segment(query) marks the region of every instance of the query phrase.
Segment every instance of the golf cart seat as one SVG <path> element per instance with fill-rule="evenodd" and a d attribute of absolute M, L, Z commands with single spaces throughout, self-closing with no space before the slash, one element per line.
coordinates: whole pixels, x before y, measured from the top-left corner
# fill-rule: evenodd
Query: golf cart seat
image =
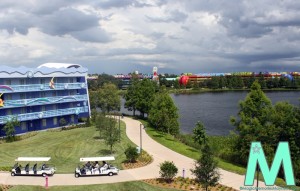
<path fill-rule="evenodd" d="M 28 172 L 29 172 L 29 162 L 25 167 L 25 171 Z"/>

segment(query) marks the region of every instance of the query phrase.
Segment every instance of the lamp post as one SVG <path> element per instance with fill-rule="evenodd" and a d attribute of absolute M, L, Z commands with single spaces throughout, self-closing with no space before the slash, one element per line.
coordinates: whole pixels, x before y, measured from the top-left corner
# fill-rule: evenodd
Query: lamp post
<path fill-rule="evenodd" d="M 140 127 L 140 154 L 142 154 L 142 128 L 143 124 L 141 122 Z"/>

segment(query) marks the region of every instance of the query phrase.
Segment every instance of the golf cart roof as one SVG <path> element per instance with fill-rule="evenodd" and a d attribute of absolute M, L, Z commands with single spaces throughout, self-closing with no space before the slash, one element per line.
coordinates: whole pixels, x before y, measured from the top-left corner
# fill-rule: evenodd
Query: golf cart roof
<path fill-rule="evenodd" d="M 37 161 L 35 162 L 40 161 L 48 161 L 52 158 L 50 157 L 17 157 L 19 158 L 15 159 L 15 161 Z"/>
<path fill-rule="evenodd" d="M 97 161 L 111 161 L 116 159 L 112 156 L 107 156 L 105 157 L 94 157 L 80 158 L 80 162 Z"/>

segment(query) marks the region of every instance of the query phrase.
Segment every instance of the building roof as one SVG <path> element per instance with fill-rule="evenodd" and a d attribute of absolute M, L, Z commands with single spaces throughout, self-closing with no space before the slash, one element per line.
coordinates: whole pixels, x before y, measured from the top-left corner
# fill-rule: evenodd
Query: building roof
<path fill-rule="evenodd" d="M 18 157 L 18 158 L 14 160 L 16 161 L 48 161 L 52 158 L 50 157 Z"/>
<path fill-rule="evenodd" d="M 79 68 L 82 66 L 78 64 L 64 63 L 45 63 L 37 67 L 38 68 L 44 67 L 53 68 Z"/>

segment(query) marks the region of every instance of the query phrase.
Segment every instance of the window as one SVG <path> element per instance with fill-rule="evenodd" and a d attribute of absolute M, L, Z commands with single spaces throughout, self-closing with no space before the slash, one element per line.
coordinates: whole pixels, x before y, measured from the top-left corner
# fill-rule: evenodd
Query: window
<path fill-rule="evenodd" d="M 41 109 L 41 111 L 45 111 L 45 106 L 42 106 Z"/>
<path fill-rule="evenodd" d="M 53 125 L 57 125 L 57 117 L 54 117 L 53 120 Z"/>
<path fill-rule="evenodd" d="M 26 108 L 24 107 L 22 108 L 21 109 L 21 114 L 27 113 L 26 112 Z"/>
<path fill-rule="evenodd" d="M 41 93 L 41 97 L 46 97 L 46 93 L 44 92 L 39 92 Z"/>
<path fill-rule="evenodd" d="M 52 107 L 54 111 L 55 110 L 57 109 L 57 105 L 53 105 Z"/>
<path fill-rule="evenodd" d="M 21 130 L 23 131 L 27 131 L 27 126 L 26 122 L 22 122 L 21 125 Z"/>
<path fill-rule="evenodd" d="M 42 126 L 45 127 L 46 127 L 47 123 L 46 119 L 42 119 Z"/>
<path fill-rule="evenodd" d="M 11 85 L 11 80 L 10 79 L 6 79 L 5 84 L 6 85 Z"/>
<path fill-rule="evenodd" d="M 72 108 L 74 107 L 74 104 L 73 103 L 69 103 L 69 107 Z"/>
<path fill-rule="evenodd" d="M 40 83 L 43 84 L 45 84 L 45 79 L 40 79 Z"/>
<path fill-rule="evenodd" d="M 25 83 L 25 79 L 20 79 L 20 85 L 24 85 Z"/>
<path fill-rule="evenodd" d="M 73 78 L 69 78 L 69 83 L 73 83 Z"/>
<path fill-rule="evenodd" d="M 4 94 L 4 99 L 7 100 L 12 100 L 12 95 L 10 94 Z"/>
<path fill-rule="evenodd" d="M 26 94 L 24 93 L 20 93 L 20 99 L 26 99 Z"/>
<path fill-rule="evenodd" d="M 74 115 L 71 115 L 71 123 L 74 123 Z"/>
<path fill-rule="evenodd" d="M 6 115 L 12 115 L 12 110 L 11 109 L 7 109 L 6 111 Z"/>
<path fill-rule="evenodd" d="M 56 91 L 53 91 L 52 94 L 53 97 L 57 96 L 57 95 Z"/>

